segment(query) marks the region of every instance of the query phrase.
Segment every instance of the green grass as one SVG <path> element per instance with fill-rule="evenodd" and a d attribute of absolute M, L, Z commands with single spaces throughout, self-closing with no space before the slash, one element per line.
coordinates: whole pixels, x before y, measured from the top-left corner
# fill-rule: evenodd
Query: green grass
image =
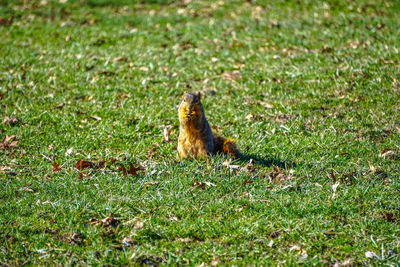
<path fill-rule="evenodd" d="M 0 1 L 0 81 L 0 140 L 14 134 L 19 141 L 17 147 L 0 150 L 0 265 L 38 264 L 119 265 L 133 264 L 232 265 L 322 265 L 341 263 L 398 265 L 400 261 L 400 78 L 399 74 L 400 54 L 400 4 L 396 1 L 207 1 L 111 1 L 101 0 L 79 1 Z M 203 161 L 187 160 L 179 163 L 176 159 L 178 128 L 177 106 L 184 91 L 203 91 L 202 101 L 209 121 L 220 134 L 235 138 L 246 156 L 255 160 L 253 168 L 245 168 L 247 160 L 232 162 L 243 167 L 238 173 L 222 165 L 227 158 L 216 156 Z M 80 160 L 108 160 L 104 169 L 88 169 L 81 176 L 74 164 Z M 121 164 L 127 167 L 131 164 L 146 168 L 137 175 L 125 175 L 118 169 Z M 173 126 L 170 143 L 162 143 L 164 127 Z M 117 220 L 110 226 L 95 222 L 111 215 Z M 19 118 L 17 124 L 2 124 L 4 117 Z M 196 181 L 213 183 L 205 186 L 192 186 Z M 60 163 L 61 171 L 54 172 L 53 162 Z M 376 253 L 378 257 L 366 258 L 367 250 Z M 382 157 L 384 149 L 392 151 Z"/>

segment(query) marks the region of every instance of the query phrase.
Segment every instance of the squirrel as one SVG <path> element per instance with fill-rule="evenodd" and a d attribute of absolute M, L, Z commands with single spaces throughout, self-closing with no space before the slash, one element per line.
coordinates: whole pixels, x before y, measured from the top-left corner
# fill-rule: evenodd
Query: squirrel
<path fill-rule="evenodd" d="M 178 110 L 180 124 L 177 150 L 179 158 L 182 160 L 187 157 L 194 157 L 205 158 L 206 156 L 220 154 L 227 154 L 234 158 L 238 158 L 240 153 L 235 143 L 232 139 L 214 135 L 206 118 L 202 104 L 200 100 L 201 96 L 200 91 L 197 94 L 185 92 L 181 103 Z"/>

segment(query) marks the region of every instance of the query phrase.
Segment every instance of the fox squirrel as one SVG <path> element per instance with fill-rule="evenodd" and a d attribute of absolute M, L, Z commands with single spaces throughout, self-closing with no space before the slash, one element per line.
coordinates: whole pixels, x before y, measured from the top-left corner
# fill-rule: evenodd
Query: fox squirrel
<path fill-rule="evenodd" d="M 196 94 L 184 92 L 183 99 L 179 107 L 179 114 L 180 128 L 178 142 L 178 154 L 181 160 L 187 157 L 198 157 L 203 158 L 209 155 L 214 155 L 220 153 L 229 155 L 235 158 L 239 157 L 239 151 L 235 144 L 231 139 L 218 136 L 213 134 L 205 116 L 203 107 L 200 101 L 200 92 Z"/>

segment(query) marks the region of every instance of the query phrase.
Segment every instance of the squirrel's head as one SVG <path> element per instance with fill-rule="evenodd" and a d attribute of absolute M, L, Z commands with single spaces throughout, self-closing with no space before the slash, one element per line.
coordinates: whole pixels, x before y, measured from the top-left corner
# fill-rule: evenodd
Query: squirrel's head
<path fill-rule="evenodd" d="M 180 120 L 191 120 L 202 117 L 204 112 L 203 109 L 200 99 L 201 97 L 200 92 L 196 93 L 191 93 L 185 92 L 183 96 L 183 99 L 179 107 L 179 116 Z"/>

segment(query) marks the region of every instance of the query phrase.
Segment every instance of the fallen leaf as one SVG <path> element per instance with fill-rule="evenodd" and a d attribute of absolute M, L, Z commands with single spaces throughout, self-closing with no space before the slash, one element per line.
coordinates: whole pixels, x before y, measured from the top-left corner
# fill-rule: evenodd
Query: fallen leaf
<path fill-rule="evenodd" d="M 148 182 L 143 185 L 146 187 L 146 188 L 152 186 L 152 185 L 156 185 L 159 183 L 157 182 Z"/>
<path fill-rule="evenodd" d="M 341 266 L 346 267 L 354 266 L 354 263 L 355 259 L 353 258 L 349 258 L 347 259 L 343 262 Z"/>
<path fill-rule="evenodd" d="M 90 175 L 86 173 L 82 172 L 79 172 L 79 177 L 82 179 L 86 177 L 90 177 Z"/>
<path fill-rule="evenodd" d="M 175 216 L 170 216 L 166 218 L 168 218 L 168 219 L 173 221 L 180 222 L 180 220 Z"/>
<path fill-rule="evenodd" d="M 55 106 L 53 106 L 53 109 L 58 108 L 59 109 L 63 107 L 64 105 L 65 107 L 65 103 L 61 103 Z"/>
<path fill-rule="evenodd" d="M 243 185 L 250 184 L 252 184 L 254 182 L 250 180 L 245 180 L 243 183 Z"/>
<path fill-rule="evenodd" d="M 24 187 L 19 190 L 22 191 L 33 192 L 35 191 L 27 186 Z"/>
<path fill-rule="evenodd" d="M 95 116 L 91 116 L 89 117 L 98 121 L 101 121 L 103 119 L 101 117 Z"/>
<path fill-rule="evenodd" d="M 218 258 L 214 257 L 213 258 L 210 264 L 212 265 L 210 266 L 217 266 L 220 262 L 220 260 Z"/>
<path fill-rule="evenodd" d="M 398 151 L 391 150 L 387 148 L 384 148 L 379 155 L 379 157 L 381 157 L 385 159 L 387 158 L 390 159 L 395 159 L 398 155 L 400 152 Z"/>
<path fill-rule="evenodd" d="M 272 171 L 267 175 L 269 175 L 269 179 L 271 183 L 277 183 L 275 184 L 292 180 L 293 176 L 293 172 L 292 174 L 289 170 L 289 174 L 290 175 L 286 174 L 285 170 L 284 170 L 279 167 L 275 165 L 273 167 L 273 171 Z"/>
<path fill-rule="evenodd" d="M 264 107 L 264 108 L 271 109 L 275 107 L 271 104 L 266 102 L 260 101 L 256 101 L 255 103 Z"/>
<path fill-rule="evenodd" d="M 198 188 L 204 189 L 208 186 L 209 187 L 214 186 L 212 187 L 216 187 L 216 185 L 210 182 L 198 182 L 196 180 L 192 186 Z"/>
<path fill-rule="evenodd" d="M 11 118 L 6 116 L 5 118 L 4 116 L 3 124 L 8 124 L 13 125 L 17 123 L 18 121 L 18 119 L 16 118 Z"/>
<path fill-rule="evenodd" d="M 223 166 L 224 166 L 228 168 L 233 171 L 239 171 L 241 166 L 239 165 L 232 165 L 230 164 L 232 160 L 231 158 L 223 162 Z"/>
<path fill-rule="evenodd" d="M 250 207 L 250 205 L 248 204 L 246 205 L 245 205 L 235 210 L 238 212 L 241 212 L 245 209 L 249 209 Z"/>
<path fill-rule="evenodd" d="M 70 242 L 74 244 L 74 243 L 78 243 L 82 241 L 83 237 L 83 234 L 79 233 L 80 232 L 76 232 L 74 233 L 73 233 L 69 240 L 70 240 Z"/>
<path fill-rule="evenodd" d="M 337 233 L 332 229 L 329 230 L 324 233 L 327 235 L 334 235 Z"/>
<path fill-rule="evenodd" d="M 253 164 L 253 159 L 250 159 L 248 163 L 243 167 L 240 169 L 243 170 L 249 175 L 250 175 L 256 171 L 256 169 L 254 165 Z"/>
<path fill-rule="evenodd" d="M 227 72 L 223 73 L 222 78 L 224 80 L 235 81 L 243 76 L 241 74 L 239 71 L 234 71 L 232 72 Z"/>
<path fill-rule="evenodd" d="M 372 165 L 369 166 L 371 172 L 374 173 L 376 173 L 377 169 L 376 171 L 376 168 Z"/>
<path fill-rule="evenodd" d="M 376 253 L 370 251 L 366 251 L 368 252 L 365 252 L 365 257 L 369 259 L 376 258 L 378 257 Z"/>
<path fill-rule="evenodd" d="M 6 171 L 10 170 L 10 167 L 8 166 L 0 166 L 0 171 Z"/>
<path fill-rule="evenodd" d="M 322 50 L 322 52 L 331 52 L 334 50 L 332 48 L 325 44 Z"/>
<path fill-rule="evenodd" d="M 278 231 L 274 231 L 270 233 L 269 236 L 269 237 L 274 239 L 275 238 L 279 237 L 281 234 L 282 233 Z"/>
<path fill-rule="evenodd" d="M 332 185 L 332 188 L 333 192 L 336 192 L 337 188 L 340 184 L 341 183 L 337 182 L 336 183 Z"/>
<path fill-rule="evenodd" d="M 144 168 L 142 166 L 136 167 L 131 163 L 129 163 L 129 169 L 127 169 L 123 166 L 120 167 L 120 171 L 122 171 L 124 175 L 128 175 L 129 174 L 134 176 L 138 175 L 138 172 L 144 170 Z"/>
<path fill-rule="evenodd" d="M 127 62 L 128 60 L 128 58 L 126 57 L 121 56 L 114 58 L 110 61 L 114 63 L 117 62 L 122 61 Z"/>
<path fill-rule="evenodd" d="M 71 154 L 73 150 L 73 147 L 69 148 L 65 153 L 65 156 L 67 156 Z"/>
<path fill-rule="evenodd" d="M 9 17 L 11 18 L 4 18 L 0 17 L 0 25 L 3 26 L 10 26 L 12 24 L 14 17 L 14 16 Z"/>
<path fill-rule="evenodd" d="M 290 247 L 289 251 L 291 252 L 294 251 L 298 251 L 297 254 L 302 259 L 306 259 L 308 256 L 307 251 L 302 248 L 296 245 L 295 245 L 291 247 Z"/>
<path fill-rule="evenodd" d="M 144 227 L 144 221 L 143 221 L 139 218 L 134 218 L 122 224 L 125 225 L 129 225 L 134 224 L 133 229 L 134 230 L 140 229 Z"/>
<path fill-rule="evenodd" d="M 0 144 L 0 149 L 2 149 L 13 148 L 17 146 L 19 140 L 17 140 L 15 135 L 8 136 L 6 135 Z"/>
<path fill-rule="evenodd" d="M 105 160 L 95 161 L 93 162 L 85 160 L 79 160 L 75 165 L 75 166 L 78 170 L 82 170 L 86 168 L 91 168 L 95 169 L 102 168 L 105 166 Z"/>
<path fill-rule="evenodd" d="M 110 226 L 115 228 L 119 223 L 119 220 L 115 219 L 113 215 L 109 215 L 109 216 L 100 220 L 99 220 L 96 218 L 94 218 L 90 219 L 90 223 L 93 225 L 100 225 L 104 227 L 110 227 Z"/>
<path fill-rule="evenodd" d="M 135 242 L 131 239 L 133 238 L 127 237 L 126 237 L 122 240 L 122 244 L 128 247 L 135 244 Z"/>
<path fill-rule="evenodd" d="M 55 162 L 52 164 L 54 168 L 54 170 L 52 171 L 57 172 L 61 170 L 60 165 L 59 163 Z"/>
<path fill-rule="evenodd" d="M 170 135 L 172 131 L 172 126 L 166 126 L 163 131 L 163 140 L 161 141 L 166 142 L 170 142 L 172 141 L 170 137 Z"/>
<path fill-rule="evenodd" d="M 398 220 L 397 216 L 395 216 L 392 212 L 388 211 L 384 211 L 386 212 L 383 212 L 381 216 L 382 216 L 382 218 L 388 222 L 394 223 L 395 222 Z"/>
<path fill-rule="evenodd" d="M 249 120 L 254 120 L 255 118 L 256 117 L 252 114 L 248 114 L 245 118 L 245 119 L 251 121 Z"/>

